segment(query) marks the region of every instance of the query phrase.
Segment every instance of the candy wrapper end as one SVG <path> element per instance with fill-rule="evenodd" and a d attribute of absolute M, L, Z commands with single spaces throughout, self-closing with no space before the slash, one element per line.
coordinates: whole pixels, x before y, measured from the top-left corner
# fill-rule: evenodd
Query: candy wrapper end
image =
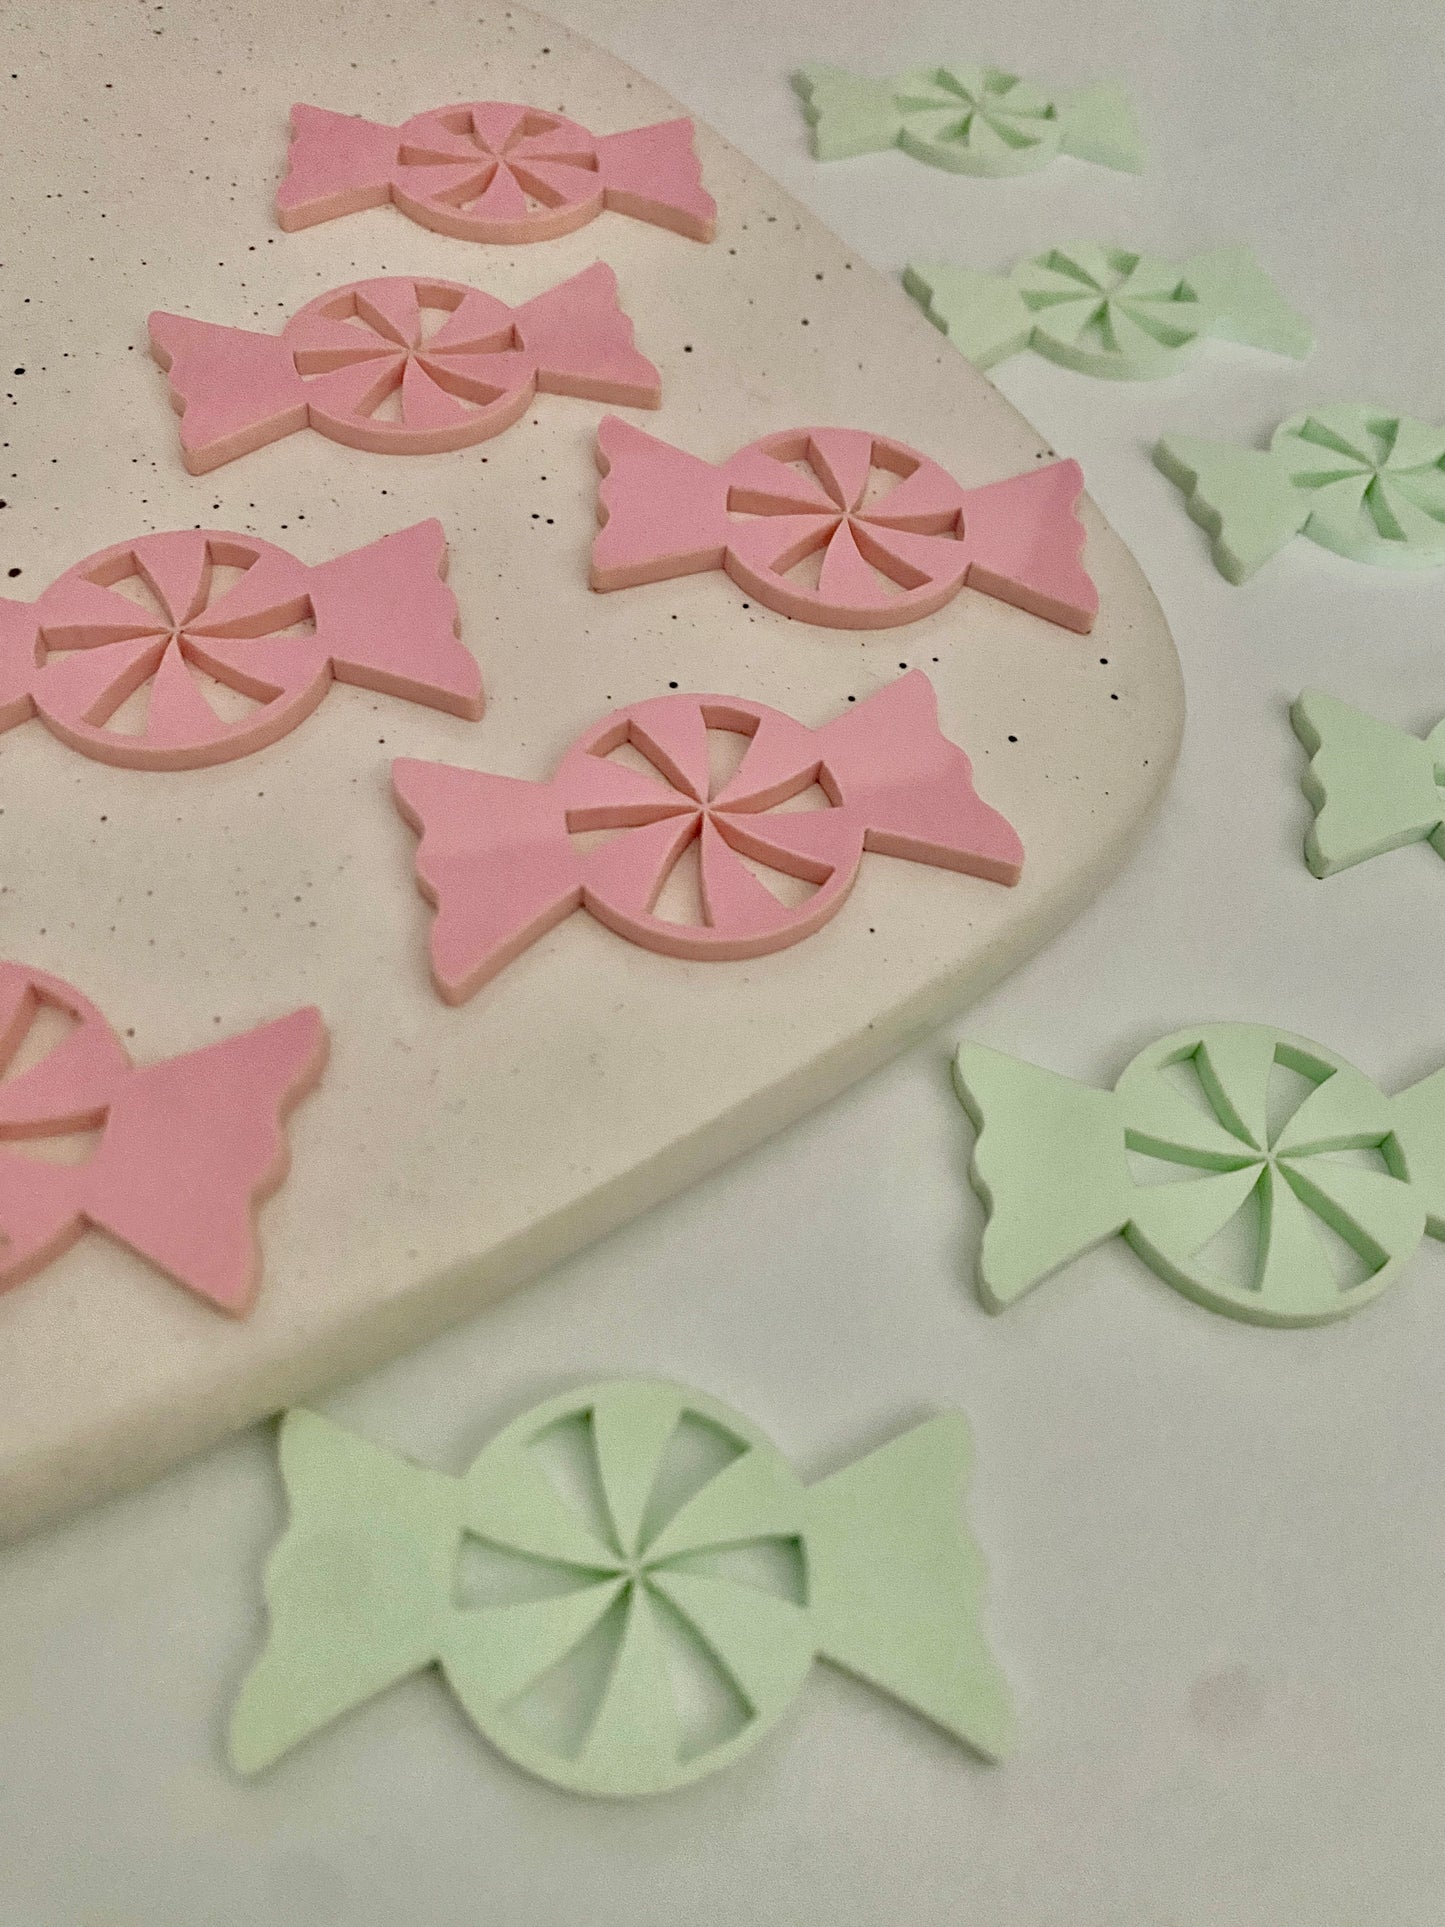
<path fill-rule="evenodd" d="M 794 72 L 791 83 L 804 105 L 805 117 L 810 125 L 812 150 L 816 160 L 827 161 L 883 151 L 896 145 L 904 124 L 891 84 L 862 77 L 825 65 L 813 65 Z"/>
<path fill-rule="evenodd" d="M 484 702 L 479 665 L 459 639 L 459 613 L 455 597 L 446 585 L 447 547 L 443 526 L 433 517 L 317 567 L 312 573 L 312 595 L 319 627 L 328 635 L 333 672 L 339 680 L 396 696 L 470 720 L 481 718 Z"/>
<path fill-rule="evenodd" d="M 635 349 L 632 322 L 620 306 L 615 272 L 600 261 L 516 309 L 516 326 L 527 352 L 536 358 L 538 389 L 619 405 L 653 408 L 661 406 L 661 375 L 655 366 Z"/>
<path fill-rule="evenodd" d="M 1029 346 L 1034 320 L 1019 290 L 1008 277 L 943 263 L 909 263 L 903 274 L 904 289 L 918 302 L 929 319 L 979 370 L 986 370 Z"/>
<path fill-rule="evenodd" d="M 1012 1743 L 1013 1719 L 1007 1686 L 989 1651 L 981 1628 L 984 1565 L 962 1514 L 970 1454 L 968 1427 L 962 1417 L 952 1413 L 926 1422 L 808 1490 L 806 1528 L 811 1610 L 819 1655 L 886 1691 L 993 1761 L 1003 1757 Z"/>
<path fill-rule="evenodd" d="M 216 1307 L 240 1318 L 252 1309 L 259 1282 L 259 1249 L 255 1219 L 260 1206 L 283 1182 L 291 1161 L 284 1122 L 321 1077 L 329 1045 L 321 1012 L 311 1007 L 176 1059 L 136 1070 L 114 1093 L 99 1148 L 83 1171 L 82 1207 L 86 1217 Z"/>
<path fill-rule="evenodd" d="M 1185 273 L 1192 291 L 1211 313 L 1210 332 L 1218 337 L 1301 359 L 1307 357 L 1315 343 L 1309 323 L 1285 302 L 1246 246 L 1221 248 L 1194 258 L 1185 264 Z"/>
<path fill-rule="evenodd" d="M 276 194 L 277 222 L 285 232 L 295 231 L 357 211 L 385 204 L 391 197 L 391 177 L 397 161 L 399 140 L 398 129 L 299 103 L 292 108 L 288 171 Z"/>
<path fill-rule="evenodd" d="M 289 351 L 281 339 L 158 311 L 148 318 L 148 331 L 152 357 L 168 375 L 171 406 L 181 417 L 180 434 L 183 463 L 191 475 L 200 475 L 308 426 L 308 400 Z"/>
<path fill-rule="evenodd" d="M 1317 814 L 1305 840 L 1305 857 L 1312 874 L 1322 879 L 1382 853 L 1435 836 L 1445 821 L 1445 801 L 1437 785 L 1432 744 L 1375 719 L 1318 690 L 1306 690 L 1297 698 L 1290 711 L 1294 732 L 1312 759 L 1301 777 L 1302 790 Z"/>
<path fill-rule="evenodd" d="M 297 1410 L 282 1419 L 278 1446 L 291 1517 L 268 1562 L 264 1582 L 269 1622 L 264 1648 L 242 1685 L 229 1722 L 228 1757 L 237 1773 L 255 1774 L 323 1726 L 437 1659 L 439 1622 L 446 1610 L 457 1535 L 458 1482 L 392 1455 L 314 1413 Z"/>
<path fill-rule="evenodd" d="M 1111 80 L 1082 91 L 1063 105 L 1060 151 L 1112 169 L 1137 174 L 1145 169 L 1145 152 L 1132 105 L 1122 86 Z"/>
<path fill-rule="evenodd" d="M 968 755 L 942 733 L 938 719 L 936 692 L 923 671 L 915 669 L 880 689 L 821 732 L 826 764 L 843 786 L 866 825 L 865 847 L 875 852 L 979 877 L 1010 887 L 1019 881 L 1025 854 L 1021 840 L 1009 820 L 977 796 Z"/>
<path fill-rule="evenodd" d="M 1098 591 L 1080 559 L 1087 535 L 1077 510 L 1083 491 L 1083 472 L 1076 461 L 1065 459 L 969 492 L 964 497 L 963 533 L 970 560 L 967 581 L 973 587 L 1077 633 L 1088 634 L 1098 616 Z"/>
<path fill-rule="evenodd" d="M 290 1158 L 283 1125 L 293 1106 L 317 1081 L 324 1062 L 327 1032 L 318 1011 L 307 1009 L 179 1057 L 136 1068 L 100 1011 L 61 981 L 18 965 L 0 965 L 0 1063 L 23 1047 L 43 1006 L 66 1013 L 77 1026 L 32 1065 L 0 1083 L 0 1138 L 32 1139 L 90 1128 L 100 1136 L 82 1164 L 52 1164 L 0 1146 L 0 1287 L 11 1286 L 65 1250 L 88 1226 L 104 1231 L 217 1309 L 241 1317 L 251 1308 L 259 1275 L 256 1210 L 284 1179 Z"/>
<path fill-rule="evenodd" d="M 600 528 L 591 553 L 590 586 L 601 593 L 722 567 L 728 542 L 727 483 L 717 468 L 611 415 L 599 424 L 595 457 L 600 474 L 597 509 Z"/>
<path fill-rule="evenodd" d="M 1243 450 L 1186 436 L 1164 436 L 1155 447 L 1154 463 L 1186 495 L 1189 516 L 1210 535 L 1215 563 L 1228 582 L 1241 585 L 1303 528 L 1312 508 L 1308 497 L 1295 487 L 1286 468 L 1265 451 Z"/>
<path fill-rule="evenodd" d="M 979 1295 L 989 1310 L 1001 1310 L 1063 1265 L 1126 1228 L 1131 1212 L 1133 1183 L 1127 1159 L 1122 1111 L 1115 1096 L 967 1041 L 955 1056 L 953 1075 L 956 1092 L 977 1133 L 969 1176 L 987 1214 L 978 1281 Z"/>
<path fill-rule="evenodd" d="M 603 137 L 597 141 L 597 162 L 608 208 L 706 244 L 715 237 L 717 209 L 712 196 L 702 187 L 700 167 L 694 148 L 694 126 L 690 119 L 681 118 Z"/>
<path fill-rule="evenodd" d="M 525 949 L 579 906 L 582 900 L 581 867 L 567 833 L 565 816 L 548 785 L 412 759 L 398 759 L 392 766 L 393 791 L 400 813 L 420 837 L 415 860 L 418 889 L 436 911 L 429 944 L 433 982 L 444 1001 L 454 1005 L 464 1002 Z"/>

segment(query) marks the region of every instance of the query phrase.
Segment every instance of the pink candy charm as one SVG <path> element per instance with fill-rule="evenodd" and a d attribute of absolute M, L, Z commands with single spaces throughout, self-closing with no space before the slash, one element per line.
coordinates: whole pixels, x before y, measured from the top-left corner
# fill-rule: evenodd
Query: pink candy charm
<path fill-rule="evenodd" d="M 186 468 L 197 476 L 309 425 L 332 440 L 372 452 L 413 455 L 458 449 L 500 434 L 524 413 L 538 390 L 622 405 L 657 407 L 661 397 L 659 371 L 633 347 L 631 322 L 618 306 L 616 277 L 601 262 L 516 308 L 457 282 L 393 277 L 351 283 L 315 298 L 272 337 L 158 311 L 148 318 L 152 355 L 168 373 Z"/>
<path fill-rule="evenodd" d="M 422 835 L 416 858 L 420 889 L 437 910 L 430 943 L 434 981 L 446 1001 L 460 1004 L 527 947 L 580 906 L 630 941 L 666 955 L 704 961 L 745 960 L 787 947 L 817 930 L 838 911 L 852 886 L 865 849 L 1012 884 L 1019 875 L 1024 850 L 1012 826 L 974 791 L 969 758 L 940 733 L 934 690 L 916 669 L 820 729 L 811 729 L 765 705 L 718 695 L 673 695 L 637 704 L 603 718 L 568 750 L 550 782 L 540 783 L 408 759 L 393 763 L 394 790 L 403 816 Z M 692 922 L 668 920 L 655 912 L 682 859 L 695 859 L 698 908 Z M 713 777 L 715 738 L 749 739 L 730 776 Z M 776 895 L 748 865 L 758 865 L 782 886 Z M 805 797 L 818 807 L 786 807 Z M 587 833 L 616 832 L 601 843 Z"/>
<path fill-rule="evenodd" d="M 565 116 L 510 103 L 471 102 L 424 112 L 395 128 L 305 105 L 294 106 L 288 172 L 277 193 L 278 223 L 288 232 L 391 201 L 414 220 L 438 232 L 465 240 L 508 245 L 554 238 L 584 225 L 606 207 L 703 242 L 713 239 L 717 206 L 703 188 L 692 144 L 692 122 L 684 118 L 598 138 Z"/>
<path fill-rule="evenodd" d="M 478 664 L 458 639 L 456 600 L 440 579 L 447 559 L 442 525 L 431 519 L 314 568 L 254 536 L 202 530 L 145 535 L 97 553 L 64 573 L 32 605 L 0 599 L 0 731 L 37 715 L 59 739 L 96 760 L 138 769 L 179 771 L 243 757 L 282 738 L 318 705 L 335 678 L 475 720 L 483 706 Z M 128 714 L 132 697 L 145 704 L 144 714 Z"/>
<path fill-rule="evenodd" d="M 912 622 L 941 608 L 965 584 L 1065 627 L 1087 634 L 1097 614 L 1098 593 L 1078 558 L 1085 536 L 1075 512 L 1084 481 L 1076 461 L 1060 461 L 981 488 L 965 489 L 937 464 L 902 443 L 855 429 L 799 429 L 772 434 L 714 466 L 610 416 L 600 424 L 597 445 L 600 532 L 592 550 L 591 585 L 603 592 L 723 567 L 757 602 L 794 619 L 847 629 L 876 629 Z"/>
<path fill-rule="evenodd" d="M 216 1307 L 239 1316 L 250 1310 L 258 1285 L 255 1207 L 282 1183 L 289 1155 L 281 1124 L 293 1106 L 320 1079 L 328 1040 L 320 1013 L 312 1007 L 169 1061 L 136 1069 L 106 1019 L 92 1004 L 54 976 L 0 962 L 0 1076 L 14 1060 L 42 1008 L 70 1022 L 69 1031 L 39 1061 L 0 1083 L 0 1290 L 18 1283 L 64 1252 L 89 1226 L 108 1233 Z M 97 1129 L 100 1139 L 83 1163 L 56 1162 L 37 1154 L 37 1141 Z"/>

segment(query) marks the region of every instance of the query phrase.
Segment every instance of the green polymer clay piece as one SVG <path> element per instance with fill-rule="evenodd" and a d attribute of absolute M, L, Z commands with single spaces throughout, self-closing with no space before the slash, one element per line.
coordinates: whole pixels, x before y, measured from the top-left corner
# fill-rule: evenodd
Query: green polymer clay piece
<path fill-rule="evenodd" d="M 1051 1273 L 1113 1236 L 1122 1236 L 1160 1277 L 1203 1306 L 1259 1325 L 1308 1326 L 1346 1317 L 1390 1285 L 1426 1235 L 1445 1238 L 1445 1069 L 1391 1098 L 1344 1060 L 1303 1038 L 1258 1025 L 1222 1023 L 1176 1032 L 1139 1053 L 1111 1090 L 1102 1092 L 976 1044 L 962 1044 L 955 1059 L 955 1088 L 977 1131 L 970 1176 L 987 1212 L 977 1283 L 983 1303 L 998 1312 Z"/>
<path fill-rule="evenodd" d="M 1053 95 L 1018 76 L 994 68 L 960 65 L 923 69 L 892 80 L 874 80 L 827 66 L 811 66 L 795 74 L 793 83 L 811 127 L 813 152 L 818 160 L 832 160 L 899 147 L 924 163 L 961 173 L 998 177 L 1033 171 L 1063 153 L 1121 171 L 1140 172 L 1145 161 L 1131 105 L 1119 86 L 1105 82 L 1072 95 Z"/>
<path fill-rule="evenodd" d="M 803 69 L 793 77 L 794 88 L 804 103 L 804 111 L 811 128 L 811 140 L 814 157 L 822 162 L 883 151 L 898 144 L 902 129 L 902 118 L 892 83 L 856 76 L 832 67 L 819 66 Z"/>
<path fill-rule="evenodd" d="M 957 1414 L 931 1419 L 814 1486 L 804 1486 L 768 1439 L 718 1402 L 659 1381 L 615 1381 L 545 1403 L 503 1430 L 459 1479 L 401 1460 L 309 1411 L 284 1419 L 279 1448 L 291 1519 L 267 1566 L 270 1638 L 239 1694 L 230 1727 L 230 1758 L 240 1772 L 255 1772 L 335 1718 L 414 1672 L 437 1666 L 472 1721 L 500 1752 L 535 1775 L 577 1793 L 624 1797 L 664 1791 L 709 1774 L 754 1745 L 792 1702 L 815 1658 L 823 1658 L 891 1694 L 988 1758 L 1006 1749 L 1011 1723 L 1008 1694 L 981 1634 L 982 1562 L 960 1514 L 970 1454 L 967 1426 Z M 482 1561 L 479 1598 L 468 1591 L 469 1556 Z M 535 1715 L 539 1694 L 553 1710 L 543 1723 Z"/>
<path fill-rule="evenodd" d="M 1301 785 L 1317 816 L 1305 839 L 1306 862 L 1315 876 L 1322 878 L 1407 844 L 1428 841 L 1445 857 L 1445 719 L 1424 738 L 1380 721 L 1321 691 L 1304 691 L 1291 708 L 1292 727 L 1311 757 Z"/>
<path fill-rule="evenodd" d="M 1286 305 L 1246 248 L 1224 248 L 1177 263 L 1120 248 L 1092 243 L 1055 248 L 1020 262 L 1004 274 L 989 274 L 945 263 L 916 262 L 905 269 L 904 284 L 943 333 L 976 365 L 985 369 L 1028 347 L 1064 366 L 1097 377 L 1135 380 L 1161 377 L 1179 369 L 1203 337 L 1212 336 L 1303 358 L 1314 344 L 1307 324 Z"/>
<path fill-rule="evenodd" d="M 1187 494 L 1189 514 L 1211 534 L 1215 561 L 1228 580 L 1241 584 L 1297 533 L 1352 560 L 1400 568 L 1434 567 L 1445 563 L 1445 431 L 1404 416 L 1343 404 L 1293 416 L 1277 428 L 1267 451 L 1246 450 L 1185 436 L 1165 436 L 1155 448 L 1156 465 Z"/>

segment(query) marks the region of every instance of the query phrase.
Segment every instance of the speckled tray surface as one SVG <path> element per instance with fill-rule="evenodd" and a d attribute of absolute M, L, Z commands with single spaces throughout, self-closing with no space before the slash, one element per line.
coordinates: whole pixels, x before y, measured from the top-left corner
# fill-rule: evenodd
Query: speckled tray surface
<path fill-rule="evenodd" d="M 1046 454 L 1035 435 L 908 302 L 703 125 L 696 142 L 721 218 L 710 248 L 609 213 L 562 240 L 509 251 L 438 237 L 384 208 L 285 236 L 270 212 L 295 97 L 389 121 L 462 97 L 521 99 L 607 133 L 679 112 L 656 88 L 592 46 L 517 8 L 474 8 L 403 34 L 378 0 L 297 15 L 280 50 L 242 0 L 223 46 L 149 32 L 140 10 L 93 3 L 43 9 L 48 60 L 6 98 L 9 147 L 29 160 L 3 187 L 5 391 L 0 591 L 30 598 L 82 555 L 150 529 L 203 525 L 253 532 L 314 563 L 433 514 L 446 526 L 464 639 L 480 658 L 490 705 L 480 724 L 341 688 L 293 735 L 247 760 L 189 774 L 142 774 L 81 759 L 34 723 L 0 738 L 0 953 L 65 977 L 102 1007 L 143 1058 L 171 1055 L 314 1001 L 330 1021 L 334 1052 L 322 1086 L 292 1120 L 292 1175 L 261 1216 L 265 1272 L 259 1308 L 243 1325 L 221 1318 L 98 1234 L 0 1300 L 0 1528 L 11 1532 L 148 1473 L 297 1397 L 412 1344 L 823 1100 L 1010 969 L 1089 899 L 1118 864 L 1169 775 L 1182 725 L 1182 689 L 1169 633 L 1135 563 L 1087 502 L 1087 564 L 1102 593 L 1099 626 L 1085 639 L 971 592 L 914 626 L 862 636 L 804 626 L 751 606 L 715 573 L 599 598 L 585 586 L 595 502 L 595 404 L 552 396 L 496 441 L 450 455 L 390 460 L 298 436 L 195 481 L 181 468 L 164 379 L 145 354 L 145 315 L 158 308 L 269 328 L 316 292 L 364 275 L 426 273 L 489 288 L 514 305 L 602 257 L 665 384 L 662 410 L 630 419 L 713 460 L 768 431 L 810 421 L 869 427 L 924 449 L 968 486 L 1020 471 Z M 979 791 L 1020 829 L 1028 855 L 1018 889 L 873 857 L 839 916 L 806 943 L 747 965 L 686 964 L 635 948 L 584 916 L 568 919 L 462 1009 L 444 1006 L 428 983 L 412 835 L 388 800 L 389 760 L 408 755 L 538 777 L 602 710 L 678 687 L 746 695 L 818 724 L 909 667 L 923 666 L 938 689 L 943 727 L 972 755 Z"/>

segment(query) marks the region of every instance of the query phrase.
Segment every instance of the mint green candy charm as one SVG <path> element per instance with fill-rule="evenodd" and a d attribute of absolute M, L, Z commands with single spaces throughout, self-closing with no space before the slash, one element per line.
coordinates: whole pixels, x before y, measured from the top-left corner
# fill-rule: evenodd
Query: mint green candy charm
<path fill-rule="evenodd" d="M 955 1056 L 955 1088 L 978 1133 L 970 1173 L 988 1214 L 979 1269 L 979 1296 L 999 1312 L 1048 1275 L 1111 1237 L 1122 1235 L 1159 1277 L 1203 1306 L 1260 1325 L 1303 1327 L 1343 1318 L 1385 1290 L 1427 1235 L 1445 1239 L 1445 1069 L 1391 1098 L 1347 1062 L 1306 1039 L 1258 1025 L 1221 1023 L 1175 1032 L 1139 1053 L 1109 1093 L 967 1042 Z"/>
<path fill-rule="evenodd" d="M 753 1746 L 790 1706 L 815 1658 L 825 1659 L 893 1695 L 990 1759 L 1006 1749 L 1011 1720 L 1007 1693 L 980 1631 L 983 1566 L 960 1513 L 970 1454 L 967 1426 L 958 1414 L 931 1419 L 821 1482 L 806 1488 L 766 1437 L 718 1402 L 660 1381 L 616 1381 L 554 1399 L 505 1428 L 459 1479 L 397 1458 L 309 1411 L 283 1419 L 279 1448 L 291 1517 L 266 1571 L 271 1634 L 237 1701 L 230 1727 L 230 1758 L 239 1772 L 255 1772 L 327 1723 L 409 1675 L 436 1665 L 476 1727 L 503 1754 L 534 1775 L 577 1793 L 625 1797 L 665 1791 L 710 1774 Z"/>
<path fill-rule="evenodd" d="M 899 147 L 924 163 L 964 174 L 1000 177 L 1034 171 L 1063 153 L 1125 172 L 1141 172 L 1145 159 L 1129 99 L 1115 83 L 1102 83 L 1072 95 L 1054 95 L 1016 75 L 988 67 L 952 66 L 920 70 L 891 81 L 872 80 L 824 65 L 802 69 L 793 79 L 812 130 L 813 153 L 818 160 L 832 160 Z"/>
<path fill-rule="evenodd" d="M 1311 758 L 1301 785 L 1317 816 L 1305 839 L 1305 858 L 1313 874 L 1320 879 L 1404 845 L 1427 841 L 1445 857 L 1445 719 L 1424 738 L 1375 719 L 1322 691 L 1304 691 L 1291 708 L 1292 727 Z"/>
<path fill-rule="evenodd" d="M 1420 568 L 1445 564 L 1445 430 L 1366 407 L 1340 405 L 1297 415 L 1279 425 L 1267 451 L 1243 450 L 1186 436 L 1165 436 L 1155 448 L 1155 464 L 1187 494 L 1189 514 L 1211 534 L 1216 564 L 1229 581 L 1241 584 L 1298 532 L 1349 559 L 1389 567 Z"/>
<path fill-rule="evenodd" d="M 1202 338 L 1211 336 L 1302 358 L 1314 344 L 1307 324 L 1287 306 L 1246 248 L 1225 248 L 1178 263 L 1120 248 L 1091 243 L 1048 250 L 996 275 L 944 263 L 912 262 L 904 272 L 904 284 L 938 328 L 975 364 L 984 370 L 1027 347 L 1079 373 L 1111 379 L 1155 379 L 1181 369 Z"/>

